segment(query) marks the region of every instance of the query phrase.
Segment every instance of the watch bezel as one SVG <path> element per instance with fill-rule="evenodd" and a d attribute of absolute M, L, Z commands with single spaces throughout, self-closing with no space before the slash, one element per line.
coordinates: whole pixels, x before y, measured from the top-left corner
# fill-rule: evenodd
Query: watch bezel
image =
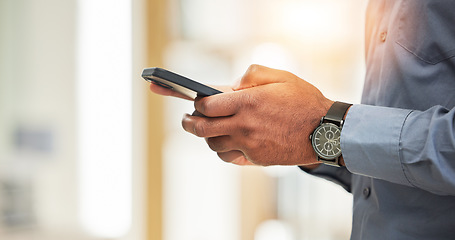
<path fill-rule="evenodd" d="M 326 160 L 330 165 L 336 164 L 337 160 L 342 154 L 341 150 L 339 151 L 334 155 L 327 155 L 319 151 L 319 149 L 316 145 L 316 139 L 318 138 L 314 137 L 321 128 L 325 128 L 328 126 L 336 128 L 340 133 L 341 135 L 341 128 L 335 124 L 331 123 L 321 123 L 313 132 L 311 136 L 311 142 L 312 146 L 318 157 L 318 160 L 325 162 Z M 336 146 L 341 149 L 340 142 L 339 140 Z"/>

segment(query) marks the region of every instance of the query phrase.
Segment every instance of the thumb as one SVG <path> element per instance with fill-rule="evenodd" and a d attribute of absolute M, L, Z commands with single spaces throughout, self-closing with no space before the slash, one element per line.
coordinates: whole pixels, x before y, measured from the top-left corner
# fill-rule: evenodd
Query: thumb
<path fill-rule="evenodd" d="M 248 69 L 240 80 L 240 81 L 235 84 L 233 88 L 235 92 L 236 91 L 248 88 L 274 83 L 281 83 L 286 82 L 289 78 L 287 74 L 289 74 L 293 75 L 290 73 L 285 71 L 269 68 L 264 66 L 252 64 Z M 286 73 L 286 75 L 283 75 L 283 72 Z"/>

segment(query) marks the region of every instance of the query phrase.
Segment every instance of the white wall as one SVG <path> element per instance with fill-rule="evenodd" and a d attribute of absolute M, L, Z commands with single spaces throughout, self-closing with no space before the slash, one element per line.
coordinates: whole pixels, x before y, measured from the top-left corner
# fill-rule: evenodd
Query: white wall
<path fill-rule="evenodd" d="M 75 187 L 76 179 L 75 110 L 74 88 L 75 74 L 74 61 L 75 51 L 75 1 L 43 0 L 3 0 L 0 7 L 2 43 L 0 80 L 1 110 L 0 130 L 1 134 L 0 169 L 2 179 L 18 178 L 32 185 L 32 198 L 37 224 L 44 229 L 74 229 L 77 219 L 77 208 Z M 14 143 L 15 135 L 19 130 L 29 138 L 42 134 L 48 136 L 47 149 L 39 149 L 36 145 L 45 141 L 37 139 L 19 146 Z"/>
<path fill-rule="evenodd" d="M 80 48 L 80 31 L 78 19 L 86 17 L 78 15 L 80 9 L 79 0 L 0 0 L 0 178 L 0 211 L 13 203 L 4 190 L 5 182 L 12 182 L 22 188 L 16 191 L 17 210 L 31 215 L 27 224 L 17 224 L 13 227 L 2 224 L 4 215 L 0 215 L 0 239 L 87 239 L 88 234 L 81 219 L 80 179 L 84 177 L 80 168 L 80 146 L 78 142 L 79 131 L 76 84 L 80 75 L 77 61 Z M 137 14 L 132 17 L 131 9 L 124 8 L 127 18 L 124 36 L 128 39 L 125 48 L 129 57 L 125 66 L 129 73 L 123 78 L 133 89 L 124 89 L 129 96 L 134 90 L 133 98 L 123 102 L 131 106 L 129 112 L 121 113 L 135 124 L 129 123 L 128 135 L 132 139 L 132 151 L 125 159 L 133 170 L 124 169 L 134 177 L 125 183 L 134 188 L 127 193 L 134 203 L 128 203 L 133 210 L 126 214 L 133 218 L 130 229 L 123 235 L 115 238 L 139 240 L 144 238 L 144 210 L 143 167 L 145 154 L 143 125 L 144 113 L 144 95 L 148 91 L 139 75 L 144 66 L 143 45 L 143 17 L 141 13 L 143 6 L 143 0 L 129 1 Z M 107 73 L 104 79 L 97 79 L 108 86 L 110 79 Z M 18 144 L 18 132 L 21 137 L 22 143 Z M 107 96 L 100 91 L 100 98 Z M 100 42 L 102 39 L 97 38 L 92 40 Z M 134 21 L 134 30 L 130 21 Z"/>

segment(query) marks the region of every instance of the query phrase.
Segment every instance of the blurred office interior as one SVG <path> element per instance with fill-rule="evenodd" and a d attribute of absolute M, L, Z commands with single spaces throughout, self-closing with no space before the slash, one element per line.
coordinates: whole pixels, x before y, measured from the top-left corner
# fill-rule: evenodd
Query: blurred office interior
<path fill-rule="evenodd" d="M 303 173 L 295 167 L 240 167 L 222 162 L 206 145 L 205 141 L 183 131 L 180 121 L 184 113 L 193 112 L 192 102 L 156 96 L 148 92 L 148 84 L 139 77 L 143 68 L 160 66 L 208 84 L 228 85 L 239 79 L 251 63 L 290 71 L 318 87 L 328 98 L 355 103 L 359 103 L 364 72 L 363 37 L 365 1 L 358 0 L 52 0 L 0 0 L 0 239 L 9 240 L 183 240 L 305 240 L 328 240 L 349 239 L 353 198 L 339 186 Z"/>

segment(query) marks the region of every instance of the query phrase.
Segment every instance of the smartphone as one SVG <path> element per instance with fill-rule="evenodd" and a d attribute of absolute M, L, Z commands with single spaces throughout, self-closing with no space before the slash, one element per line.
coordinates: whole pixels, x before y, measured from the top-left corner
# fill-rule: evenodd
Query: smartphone
<path fill-rule="evenodd" d="M 142 71 L 142 76 L 146 81 L 151 82 L 165 88 L 171 89 L 184 95 L 194 99 L 198 96 L 202 96 L 202 97 L 214 95 L 222 92 L 218 90 L 188 78 L 164 69 L 160 68 L 147 68 Z"/>

